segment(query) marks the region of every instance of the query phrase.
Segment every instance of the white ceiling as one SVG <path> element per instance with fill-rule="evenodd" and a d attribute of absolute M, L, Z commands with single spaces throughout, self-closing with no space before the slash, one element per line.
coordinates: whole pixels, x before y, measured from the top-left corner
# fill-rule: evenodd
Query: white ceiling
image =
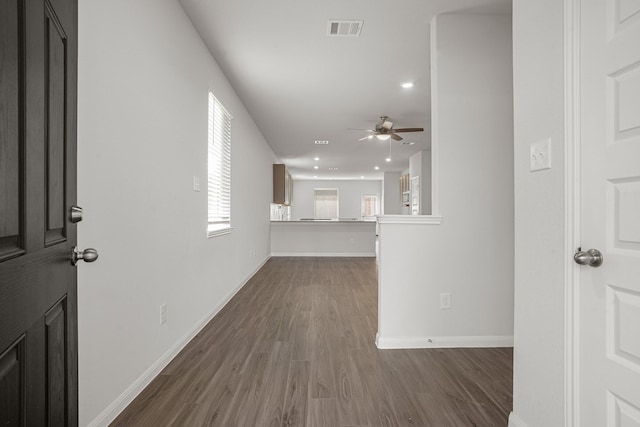
<path fill-rule="evenodd" d="M 509 13 L 511 0 L 179 0 L 278 158 L 287 165 L 295 179 L 381 179 L 383 171 L 401 171 L 408 168 L 408 157 L 419 150 L 430 148 L 430 45 L 429 22 L 438 13 Z M 405 141 L 416 142 L 411 146 L 374 140 L 358 141 L 366 132 L 348 129 L 373 129 L 382 114 L 388 116 L 395 128 L 423 127 L 426 132 L 401 134 Z M 360 37 L 327 37 L 328 20 L 355 19 L 364 21 Z M 402 82 L 414 82 L 413 89 L 402 89 Z M 315 145 L 314 140 L 329 140 L 329 145 Z M 391 149 L 392 162 L 384 162 Z"/>

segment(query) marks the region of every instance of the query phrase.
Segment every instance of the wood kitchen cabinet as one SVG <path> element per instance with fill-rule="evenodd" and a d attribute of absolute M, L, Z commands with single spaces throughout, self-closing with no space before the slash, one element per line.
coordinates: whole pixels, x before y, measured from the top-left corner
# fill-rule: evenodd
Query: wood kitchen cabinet
<path fill-rule="evenodd" d="M 273 204 L 291 205 L 292 199 L 293 181 L 285 164 L 273 164 Z"/>

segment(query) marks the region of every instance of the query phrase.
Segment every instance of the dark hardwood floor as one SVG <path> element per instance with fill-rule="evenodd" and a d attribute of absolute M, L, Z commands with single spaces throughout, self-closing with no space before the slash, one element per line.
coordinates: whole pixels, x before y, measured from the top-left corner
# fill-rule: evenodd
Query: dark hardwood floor
<path fill-rule="evenodd" d="M 330 427 L 353 426 L 436 426 L 470 426 L 505 427 L 512 403 L 512 349 L 487 349 L 378 350 L 374 343 L 377 326 L 377 290 L 375 260 L 371 258 L 272 258 L 228 304 L 127 408 L 111 426 L 319 426 Z"/>

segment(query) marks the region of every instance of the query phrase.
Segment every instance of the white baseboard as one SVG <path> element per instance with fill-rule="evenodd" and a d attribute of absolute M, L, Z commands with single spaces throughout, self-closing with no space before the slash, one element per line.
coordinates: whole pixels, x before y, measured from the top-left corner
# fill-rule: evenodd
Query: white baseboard
<path fill-rule="evenodd" d="M 511 412 L 509 416 L 508 425 L 508 427 L 527 427 L 527 425 L 513 412 Z"/>
<path fill-rule="evenodd" d="M 486 347 L 513 347 L 513 336 L 455 336 L 433 337 L 383 337 L 378 334 L 376 336 L 376 346 L 380 349 L 411 349 L 434 348 L 456 348 L 475 347 L 479 348 Z"/>
<path fill-rule="evenodd" d="M 107 427 L 138 395 L 175 357 L 219 312 L 235 295 L 266 263 L 271 257 L 267 256 L 262 262 L 233 289 L 226 295 L 224 299 L 199 321 L 181 338 L 170 348 L 137 379 L 101 413 L 87 426 L 90 427 Z"/>
<path fill-rule="evenodd" d="M 271 256 L 274 257 L 376 257 L 375 253 L 313 253 L 291 252 L 286 252 L 282 253 L 272 253 Z"/>

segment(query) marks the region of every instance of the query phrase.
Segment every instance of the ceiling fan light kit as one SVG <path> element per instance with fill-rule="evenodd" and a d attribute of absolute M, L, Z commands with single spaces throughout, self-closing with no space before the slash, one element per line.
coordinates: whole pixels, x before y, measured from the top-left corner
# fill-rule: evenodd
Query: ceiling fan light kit
<path fill-rule="evenodd" d="M 370 139 L 374 136 L 381 141 L 386 141 L 391 138 L 396 141 L 401 141 L 404 139 L 396 133 L 405 132 L 422 132 L 425 130 L 422 128 L 405 128 L 393 129 L 393 122 L 389 121 L 387 116 L 380 116 L 380 121 L 373 130 L 367 129 L 355 129 L 358 130 L 364 130 L 371 133 L 371 135 L 368 135 L 359 139 L 359 141 Z"/>

